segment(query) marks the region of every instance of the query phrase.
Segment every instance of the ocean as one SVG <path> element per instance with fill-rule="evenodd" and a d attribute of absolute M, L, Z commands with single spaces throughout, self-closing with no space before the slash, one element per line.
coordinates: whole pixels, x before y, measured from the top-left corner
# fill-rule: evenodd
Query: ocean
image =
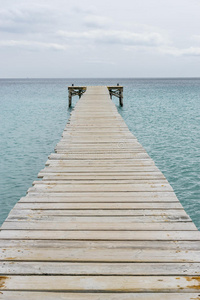
<path fill-rule="evenodd" d="M 196 225 L 200 230 L 200 78 L 168 79 L 108 79 L 0 79 L 0 135 L 1 144 L 0 193 L 0 224 L 2 224 L 9 212 L 20 198 L 26 195 L 27 190 L 37 178 L 38 172 L 43 169 L 49 154 L 53 152 L 56 144 L 60 139 L 70 113 L 68 109 L 68 85 L 114 85 L 118 83 L 124 86 L 124 108 L 119 107 L 118 99 L 113 99 L 130 130 L 137 138 L 155 162 L 158 168 L 162 171 L 173 188 L 178 198 Z M 73 99 L 73 106 L 77 100 Z"/>

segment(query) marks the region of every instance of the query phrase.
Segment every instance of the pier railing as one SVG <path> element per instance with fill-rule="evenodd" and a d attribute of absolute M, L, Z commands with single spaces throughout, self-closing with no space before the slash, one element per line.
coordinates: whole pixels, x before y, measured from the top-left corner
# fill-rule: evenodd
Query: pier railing
<path fill-rule="evenodd" d="M 86 91 L 86 87 L 80 86 L 72 86 L 74 85 L 68 87 L 68 106 L 71 107 L 72 103 L 72 97 L 75 96 L 79 96 L 79 100 L 81 98 L 82 94 Z"/>
<path fill-rule="evenodd" d="M 68 106 L 71 107 L 72 103 L 72 97 L 75 96 L 79 96 L 79 100 L 83 94 L 86 90 L 87 88 L 83 86 L 75 86 L 73 85 L 68 87 Z M 116 85 L 118 86 L 109 86 L 107 87 L 109 91 L 110 97 L 112 100 L 112 96 L 119 98 L 119 104 L 122 108 L 123 104 L 123 86 Z"/>

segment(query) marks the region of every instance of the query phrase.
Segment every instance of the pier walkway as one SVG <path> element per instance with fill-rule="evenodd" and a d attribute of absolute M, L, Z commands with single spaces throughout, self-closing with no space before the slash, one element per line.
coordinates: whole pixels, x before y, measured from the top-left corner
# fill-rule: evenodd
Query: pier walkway
<path fill-rule="evenodd" d="M 130 131 L 110 99 L 107 87 L 88 87 L 78 102 L 65 129 L 61 140 L 57 145 L 54 153 L 50 155 L 45 167 L 39 174 L 42 180 L 35 181 L 25 197 L 17 203 L 2 226 L 0 234 L 0 299 L 19 300 L 56 300 L 60 299 L 83 300 L 200 300 L 200 233 L 184 210 L 166 179 L 140 144 Z"/>

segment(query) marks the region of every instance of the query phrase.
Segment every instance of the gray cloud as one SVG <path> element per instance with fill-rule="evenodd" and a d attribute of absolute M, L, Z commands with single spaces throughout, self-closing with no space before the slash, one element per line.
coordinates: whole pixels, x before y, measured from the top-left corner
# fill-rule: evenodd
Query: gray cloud
<path fill-rule="evenodd" d="M 23 6 L 14 7 L 6 9 L 1 9 L 0 12 L 0 31 L 3 31 L 13 33 L 23 33 L 29 31 L 33 31 L 31 32 L 37 31 L 40 26 L 40 30 L 44 25 L 45 27 L 50 24 L 56 20 L 55 12 L 52 11 L 49 7 L 36 5 L 29 6 L 25 5 L 21 5 Z"/>

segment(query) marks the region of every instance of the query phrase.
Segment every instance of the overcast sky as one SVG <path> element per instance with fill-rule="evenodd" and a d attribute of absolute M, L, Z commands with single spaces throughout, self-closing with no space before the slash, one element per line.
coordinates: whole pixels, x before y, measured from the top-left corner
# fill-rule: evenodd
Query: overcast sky
<path fill-rule="evenodd" d="M 0 0 L 0 78 L 29 77 L 137 77 L 200 77 L 200 0 L 92 0 L 83 0 L 79 1 L 71 0 L 28 0 L 24 1 L 16 0 Z"/>

